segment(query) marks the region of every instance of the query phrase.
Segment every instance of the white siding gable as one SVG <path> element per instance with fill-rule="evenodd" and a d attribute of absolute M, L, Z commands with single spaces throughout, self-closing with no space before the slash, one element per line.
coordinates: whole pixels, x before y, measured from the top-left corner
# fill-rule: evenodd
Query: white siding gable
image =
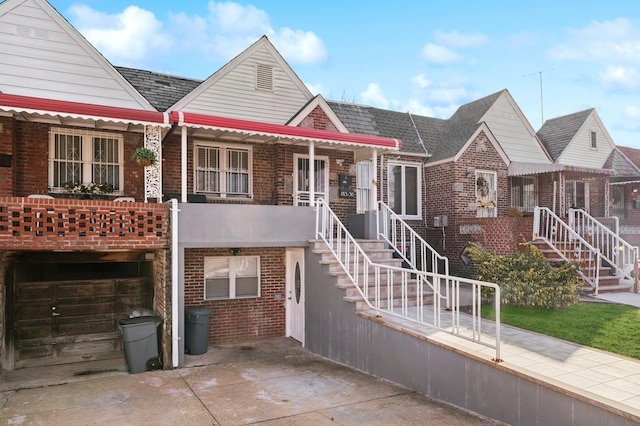
<path fill-rule="evenodd" d="M 271 44 L 266 37 L 263 37 L 235 58 L 172 107 L 169 109 L 188 112 L 271 123 L 284 124 L 311 99 L 312 95 Z M 256 87 L 258 65 L 273 70 L 273 90 L 267 90 Z"/>
<path fill-rule="evenodd" d="M 486 122 L 489 128 L 500 145 L 508 157 L 510 161 L 515 162 L 542 163 L 547 164 L 552 163 L 536 137 L 535 132 L 513 100 L 509 93 L 505 91 L 488 110 L 481 120 Z"/>
<path fill-rule="evenodd" d="M 557 161 L 559 164 L 601 169 L 615 147 L 614 142 L 594 109 L 589 116 L 559 157 Z M 591 147 L 591 132 L 595 132 L 597 145 L 595 149 Z"/>
<path fill-rule="evenodd" d="M 7 0 L 0 5 L 0 87 L 0 91 L 10 94 L 99 105 L 149 110 L 155 110 L 112 66 L 104 57 L 44 0 Z"/>

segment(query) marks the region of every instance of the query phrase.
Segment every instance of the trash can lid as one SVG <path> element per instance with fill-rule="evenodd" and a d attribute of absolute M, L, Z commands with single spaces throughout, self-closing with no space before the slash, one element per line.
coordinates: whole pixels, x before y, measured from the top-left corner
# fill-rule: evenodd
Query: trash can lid
<path fill-rule="evenodd" d="M 207 315 L 211 314 L 212 310 L 211 308 L 201 307 L 185 307 L 184 310 L 185 314 L 194 315 Z"/>
<path fill-rule="evenodd" d="M 119 321 L 119 324 L 124 326 L 131 325 L 146 323 L 156 322 L 158 324 L 162 322 L 162 318 L 158 316 L 145 316 L 141 317 L 127 318 Z"/>

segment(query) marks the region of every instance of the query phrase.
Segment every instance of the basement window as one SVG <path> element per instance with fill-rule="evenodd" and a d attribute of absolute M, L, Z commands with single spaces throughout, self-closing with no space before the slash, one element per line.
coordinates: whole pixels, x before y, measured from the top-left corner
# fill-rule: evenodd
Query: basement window
<path fill-rule="evenodd" d="M 261 64 L 256 64 L 256 89 L 259 90 L 269 91 L 273 91 L 273 67 L 267 65 Z"/>
<path fill-rule="evenodd" d="M 204 262 L 204 300 L 210 300 L 253 298 L 260 297 L 260 261 L 259 256 L 230 256 L 228 257 L 205 257 Z"/>

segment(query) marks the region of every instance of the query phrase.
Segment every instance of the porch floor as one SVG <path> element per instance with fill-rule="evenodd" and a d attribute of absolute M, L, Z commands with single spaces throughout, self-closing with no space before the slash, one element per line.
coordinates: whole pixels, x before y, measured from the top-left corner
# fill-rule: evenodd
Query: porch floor
<path fill-rule="evenodd" d="M 524 377 L 533 382 L 558 390 L 568 396 L 619 413 L 635 422 L 640 423 L 640 360 L 630 358 L 513 327 L 502 324 L 501 328 L 500 363 L 494 363 L 495 349 L 456 336 L 448 332 L 417 324 L 392 315 L 371 310 L 366 310 L 357 313 L 362 316 L 417 337 L 489 364 L 509 373 Z M 604 296 L 618 298 L 617 302 L 640 307 L 640 294 L 628 293 L 617 293 Z M 481 341 L 491 344 L 495 342 L 494 322 L 483 320 Z M 460 313 L 460 335 L 470 337 L 472 333 L 471 316 Z M 424 318 L 431 320 L 433 313 L 431 305 L 424 307 Z M 443 314 L 441 323 L 444 328 L 451 325 L 450 315 Z M 415 306 L 412 313 L 416 312 Z"/>

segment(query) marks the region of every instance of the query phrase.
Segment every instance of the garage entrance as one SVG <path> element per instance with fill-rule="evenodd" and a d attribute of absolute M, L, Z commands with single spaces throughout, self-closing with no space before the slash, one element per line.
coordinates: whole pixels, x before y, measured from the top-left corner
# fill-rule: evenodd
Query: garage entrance
<path fill-rule="evenodd" d="M 140 254 L 132 253 L 125 254 L 73 253 L 31 253 L 18 256 L 8 269 L 6 280 L 9 306 L 7 310 L 8 342 L 13 351 L 13 368 L 20 368 L 123 357 L 122 340 L 118 325 L 119 320 L 127 317 L 132 310 L 138 307 L 151 308 L 153 303 L 152 262 L 140 259 Z"/>

